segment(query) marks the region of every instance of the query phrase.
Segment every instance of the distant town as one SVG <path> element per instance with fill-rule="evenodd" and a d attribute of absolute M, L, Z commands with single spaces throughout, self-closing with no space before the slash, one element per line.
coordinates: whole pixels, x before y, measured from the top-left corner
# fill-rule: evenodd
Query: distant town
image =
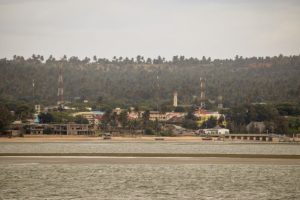
<path fill-rule="evenodd" d="M 172 98 L 172 105 L 168 105 L 167 109 L 162 110 L 161 105 L 157 105 L 156 109 L 152 110 L 141 110 L 138 106 L 134 107 L 122 108 L 117 107 L 113 109 L 99 110 L 92 108 L 88 99 L 80 99 L 73 102 L 64 100 L 64 86 L 62 68 L 59 67 L 58 82 L 57 105 L 46 105 L 34 104 L 34 112 L 24 110 L 26 119 L 21 112 L 9 111 L 10 119 L 7 123 L 2 125 L 2 136 L 47 135 L 73 135 L 102 136 L 109 139 L 113 136 L 154 136 L 161 137 L 166 136 L 170 137 L 179 136 L 201 136 L 205 140 L 211 140 L 214 138 L 218 140 L 223 140 L 228 139 L 232 140 L 277 141 L 291 141 L 300 136 L 299 134 L 300 123 L 299 118 L 291 116 L 294 121 L 287 121 L 290 117 L 286 115 L 281 117 L 278 113 L 288 110 L 290 112 L 299 112 L 299 107 L 292 107 L 287 105 L 278 109 L 265 103 L 253 103 L 246 105 L 238 110 L 223 107 L 223 97 L 220 95 L 214 100 L 207 98 L 206 93 L 206 79 L 202 77 L 199 78 L 199 96 L 195 97 L 195 101 L 190 105 L 181 105 L 178 99 L 178 92 L 174 91 Z M 208 103 L 213 106 L 214 110 L 208 110 L 205 105 Z M 35 84 L 33 79 L 32 86 L 34 90 Z"/>

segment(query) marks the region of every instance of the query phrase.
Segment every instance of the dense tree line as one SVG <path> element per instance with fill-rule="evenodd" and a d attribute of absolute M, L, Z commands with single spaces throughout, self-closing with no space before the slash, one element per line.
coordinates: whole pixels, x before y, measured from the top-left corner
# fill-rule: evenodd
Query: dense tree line
<path fill-rule="evenodd" d="M 0 132 L 6 128 L 7 128 L 8 125 L 12 122 L 13 118 L 9 110 L 4 106 L 0 104 Z"/>
<path fill-rule="evenodd" d="M 5 100 L 23 100 L 29 102 L 38 102 L 42 104 L 54 104 L 57 99 L 58 66 L 63 66 L 65 99 L 72 101 L 76 98 L 87 99 L 95 102 L 99 101 L 104 104 L 123 106 L 135 105 L 155 107 L 157 101 L 162 105 L 171 105 L 173 91 L 178 91 L 180 104 L 194 104 L 195 96 L 199 96 L 199 77 L 204 77 L 206 81 L 206 88 L 207 96 L 210 100 L 214 100 L 222 94 L 226 108 L 253 102 L 267 102 L 272 103 L 299 102 L 300 88 L 300 56 L 285 56 L 281 55 L 273 57 L 258 57 L 244 58 L 237 56 L 233 59 L 213 59 L 204 57 L 200 58 L 187 58 L 183 56 L 174 56 L 172 60 L 167 60 L 160 56 L 154 59 L 144 57 L 139 55 L 135 58 L 114 57 L 110 60 L 96 57 L 80 59 L 76 57 L 65 57 L 57 59 L 52 56 L 46 59 L 40 55 L 33 55 L 26 59 L 21 56 L 15 56 L 11 59 L 0 59 L 0 97 Z M 34 89 L 32 85 L 33 79 L 35 84 Z"/>
<path fill-rule="evenodd" d="M 300 113 L 296 113 L 300 110 L 300 104 L 280 104 L 276 105 L 268 104 L 244 104 L 246 105 L 237 106 L 227 110 L 222 111 L 226 117 L 227 126 L 232 132 L 241 133 L 246 132 L 246 125 L 252 122 L 263 122 L 266 126 L 266 130 L 268 133 L 287 134 L 300 133 Z M 286 112 L 289 111 L 290 113 Z"/>

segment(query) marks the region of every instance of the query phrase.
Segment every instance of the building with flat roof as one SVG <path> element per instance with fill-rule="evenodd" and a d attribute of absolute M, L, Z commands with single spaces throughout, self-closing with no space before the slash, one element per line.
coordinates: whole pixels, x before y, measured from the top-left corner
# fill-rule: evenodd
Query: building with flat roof
<path fill-rule="evenodd" d="M 164 113 L 157 111 L 150 111 L 149 116 L 149 120 L 154 121 L 158 120 L 159 121 L 165 121 L 167 120 L 166 115 L 166 113 Z"/>
<path fill-rule="evenodd" d="M 213 128 L 209 129 L 201 129 L 199 130 L 199 134 L 214 135 L 223 135 L 228 134 L 230 133 L 229 129 L 221 128 Z"/>
<path fill-rule="evenodd" d="M 92 125 L 86 124 L 80 124 L 70 123 L 68 124 L 31 124 L 26 127 L 26 133 L 29 134 L 50 134 L 69 135 L 94 135 L 95 133 L 95 131 Z"/>

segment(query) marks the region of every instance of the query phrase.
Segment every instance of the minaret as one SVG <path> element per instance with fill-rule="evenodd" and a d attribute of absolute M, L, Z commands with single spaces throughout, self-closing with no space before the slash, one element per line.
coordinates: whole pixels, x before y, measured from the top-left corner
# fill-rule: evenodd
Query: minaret
<path fill-rule="evenodd" d="M 223 109 L 223 98 L 220 94 L 220 96 L 218 96 L 218 107 L 217 105 L 218 109 Z"/>
<path fill-rule="evenodd" d="M 200 108 L 202 108 L 202 109 L 206 107 L 205 102 L 205 81 L 204 79 L 200 77 Z"/>
<path fill-rule="evenodd" d="M 63 82 L 63 75 L 62 66 L 60 63 L 59 67 L 59 71 L 58 84 L 58 92 L 57 97 L 58 95 L 57 105 L 59 106 L 63 106 L 64 100 L 63 96 L 64 92 L 63 85 L 64 87 Z"/>
<path fill-rule="evenodd" d="M 173 95 L 173 106 L 176 107 L 178 106 L 178 97 L 177 99 L 178 94 L 176 90 Z"/>

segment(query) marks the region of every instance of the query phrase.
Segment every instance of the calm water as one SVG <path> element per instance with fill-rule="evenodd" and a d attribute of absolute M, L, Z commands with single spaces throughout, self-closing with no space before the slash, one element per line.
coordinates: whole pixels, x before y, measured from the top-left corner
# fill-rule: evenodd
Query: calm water
<path fill-rule="evenodd" d="M 158 142 L 122 142 L 102 141 L 97 142 L 70 142 L 24 143 L 0 143 L 0 153 L 37 153 L 35 152 L 44 153 L 214 153 L 237 154 L 283 154 L 300 155 L 300 145 L 294 144 L 245 144 L 241 143 L 211 142 L 203 143 L 205 142 L 164 142 L 166 141 Z"/>
<path fill-rule="evenodd" d="M 0 165 L 0 199 L 114 199 L 245 199 L 249 200 L 266 199 L 300 199 L 300 167 L 296 165 L 248 165 L 228 164 L 216 165 L 200 164 L 196 165 L 192 164 L 166 165 L 157 164 L 153 165 L 145 164 L 110 165 L 94 164 L 78 164 L 74 165 L 66 164 L 33 164 L 4 164 Z"/>
<path fill-rule="evenodd" d="M 159 162 L 152 164 L 127 164 L 91 163 L 83 162 L 79 164 L 67 162 L 58 164 L 54 158 L 54 163 L 24 162 L 17 159 L 20 163 L 9 163 L 2 158 L 0 165 L 0 199 L 104 199 L 245 199 L 249 200 L 264 199 L 300 199 L 300 165 L 294 164 L 290 165 L 268 164 L 209 164 L 205 163 L 197 164 L 186 164 L 182 163 L 172 164 L 163 164 Z M 227 143 L 167 142 L 122 142 L 100 141 L 98 142 L 65 142 L 31 143 L 0 143 L 0 153 L 33 153 L 37 152 L 44 153 L 111 153 L 115 152 L 128 153 L 224 153 L 257 154 L 289 154 L 300 155 L 300 145 L 280 144 L 249 144 Z"/>

